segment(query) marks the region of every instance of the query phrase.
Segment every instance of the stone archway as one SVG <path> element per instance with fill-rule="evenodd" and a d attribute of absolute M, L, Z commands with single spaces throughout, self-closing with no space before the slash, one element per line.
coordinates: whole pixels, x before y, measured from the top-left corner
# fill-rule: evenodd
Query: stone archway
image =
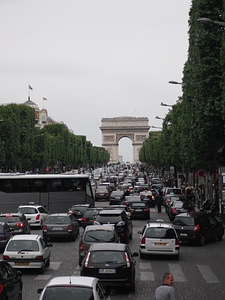
<path fill-rule="evenodd" d="M 114 118 L 102 118 L 101 122 L 101 126 L 100 128 L 102 132 L 102 145 L 110 154 L 110 163 L 118 163 L 118 148 L 119 140 L 124 137 L 128 138 L 132 141 L 133 151 L 133 163 L 139 162 L 139 153 L 144 141 L 149 135 L 148 130 L 149 132 L 150 127 L 148 124 L 148 117 L 116 117 Z"/>

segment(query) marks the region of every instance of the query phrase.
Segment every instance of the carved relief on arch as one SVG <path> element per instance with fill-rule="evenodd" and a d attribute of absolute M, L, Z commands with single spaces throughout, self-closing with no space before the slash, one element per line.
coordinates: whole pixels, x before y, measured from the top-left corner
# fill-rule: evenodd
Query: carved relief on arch
<path fill-rule="evenodd" d="M 132 142 L 133 144 L 134 140 L 134 134 L 116 134 L 116 142 L 119 143 L 119 140 L 125 137 L 129 138 Z"/>

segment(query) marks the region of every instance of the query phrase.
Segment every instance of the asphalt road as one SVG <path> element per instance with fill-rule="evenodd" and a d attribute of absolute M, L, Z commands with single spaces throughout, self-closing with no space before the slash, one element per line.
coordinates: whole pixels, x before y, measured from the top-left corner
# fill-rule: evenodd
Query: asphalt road
<path fill-rule="evenodd" d="M 179 262 L 168 257 L 152 257 L 148 259 L 141 260 L 138 256 L 136 268 L 136 293 L 127 293 L 124 291 L 118 291 L 111 296 L 112 300 L 122 300 L 128 298 L 132 300 L 148 300 L 153 299 L 155 288 L 161 284 L 163 274 L 166 272 L 172 272 L 175 280 L 174 286 L 177 293 L 177 299 L 181 300 L 221 300 L 225 299 L 225 287 L 224 283 L 225 273 L 225 256 L 224 252 L 225 246 L 225 236 L 223 241 L 210 243 L 202 247 L 190 245 L 181 245 L 181 252 Z M 43 275 L 39 275 L 33 271 L 23 271 L 23 277 L 24 287 L 23 300 L 38 300 L 39 296 L 36 292 L 37 289 L 44 286 L 51 277 L 63 275 L 79 275 L 78 256 L 79 237 L 75 242 L 53 241 L 51 260 L 50 266 Z M 138 251 L 139 245 L 139 237 L 137 231 L 142 229 L 146 221 L 142 220 L 133 220 L 133 239 L 129 244 L 132 251 Z M 165 220 L 168 220 L 163 208 L 161 215 L 157 213 L 155 208 L 151 208 L 151 219 L 154 220 L 160 217 Z M 107 202 L 97 202 L 96 206 L 106 206 Z M 41 233 L 41 230 L 32 230 L 32 233 Z"/>

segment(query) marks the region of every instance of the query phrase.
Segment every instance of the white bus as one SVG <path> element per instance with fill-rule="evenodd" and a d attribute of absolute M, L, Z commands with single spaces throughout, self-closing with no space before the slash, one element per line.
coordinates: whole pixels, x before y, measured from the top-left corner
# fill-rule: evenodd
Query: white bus
<path fill-rule="evenodd" d="M 23 205 L 33 201 L 36 204 L 44 206 L 50 213 L 57 212 L 67 212 L 70 207 L 74 204 L 91 204 L 91 206 L 95 206 L 94 198 L 91 183 L 88 175 L 67 173 L 59 174 L 49 174 L 27 175 L 19 173 L 0 173 L 0 212 L 16 212 L 19 205 Z"/>

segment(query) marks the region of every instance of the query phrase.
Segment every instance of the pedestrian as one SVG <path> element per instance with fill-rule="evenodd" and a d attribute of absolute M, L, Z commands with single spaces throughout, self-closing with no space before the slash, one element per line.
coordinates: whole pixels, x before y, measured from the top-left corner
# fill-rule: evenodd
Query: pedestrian
<path fill-rule="evenodd" d="M 163 277 L 163 281 L 162 285 L 157 288 L 155 292 L 155 300 L 176 300 L 175 291 L 174 287 L 172 286 L 174 281 L 173 275 L 170 273 L 165 273 Z"/>
<path fill-rule="evenodd" d="M 161 213 L 162 197 L 162 194 L 160 190 L 161 189 L 157 190 L 156 196 L 155 197 L 155 201 L 158 211 L 158 213 Z"/>

